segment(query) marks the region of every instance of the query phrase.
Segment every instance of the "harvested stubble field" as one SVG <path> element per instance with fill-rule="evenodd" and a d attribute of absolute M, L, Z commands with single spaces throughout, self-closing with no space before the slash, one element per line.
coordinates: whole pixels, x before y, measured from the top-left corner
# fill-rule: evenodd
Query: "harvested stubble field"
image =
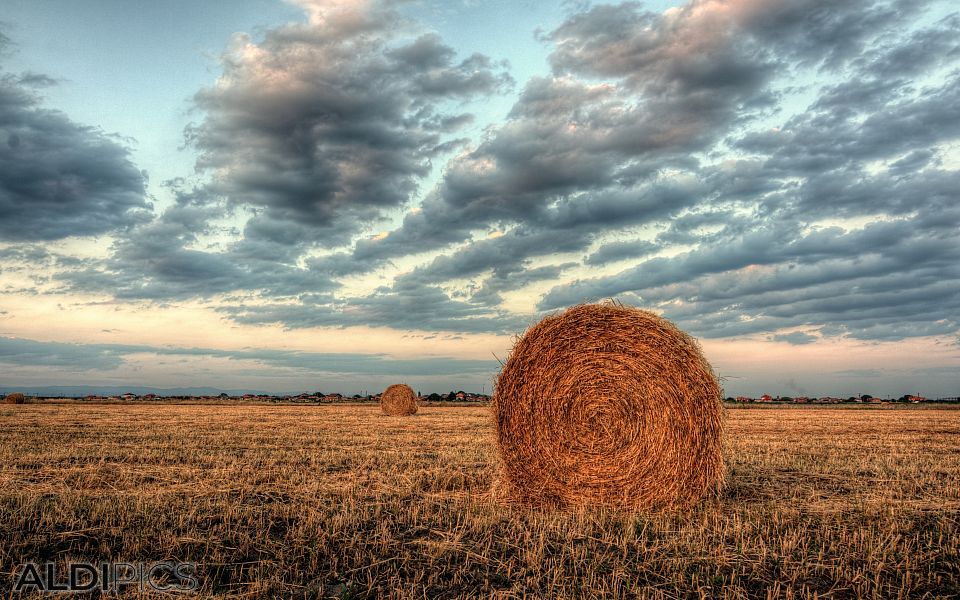
<path fill-rule="evenodd" d="M 412 418 L 386 417 L 377 406 L 246 406 L 30 404 L 0 410 L 0 589 L 10 589 L 17 566 L 26 561 L 150 561 L 169 559 L 198 562 L 202 596 L 400 598 L 493 597 L 575 598 L 692 597 L 955 597 L 960 591 L 960 410 L 799 408 L 727 410 L 728 483 L 724 492 L 679 515 L 632 514 L 603 509 L 544 511 L 495 504 L 487 493 L 495 473 L 493 428 L 487 407 L 424 407 Z"/>

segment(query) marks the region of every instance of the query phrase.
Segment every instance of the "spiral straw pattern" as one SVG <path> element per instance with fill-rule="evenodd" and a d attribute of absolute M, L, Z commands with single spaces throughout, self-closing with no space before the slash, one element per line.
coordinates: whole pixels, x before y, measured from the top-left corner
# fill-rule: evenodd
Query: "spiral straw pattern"
<path fill-rule="evenodd" d="M 724 473 L 722 450 L 722 391 L 697 342 L 667 320 L 652 313 L 618 304 L 578 305 L 558 315 L 546 317 L 526 332 L 516 343 L 496 382 L 492 406 L 495 418 L 502 477 L 497 485 L 516 501 L 558 505 L 597 504 L 636 508 L 686 507 L 722 484 Z"/>
<path fill-rule="evenodd" d="M 384 413 L 388 415 L 399 416 L 411 415 L 417 412 L 418 407 L 417 402 L 417 395 L 411 387 L 405 384 L 394 384 L 387 387 L 381 397 L 381 408 Z"/>

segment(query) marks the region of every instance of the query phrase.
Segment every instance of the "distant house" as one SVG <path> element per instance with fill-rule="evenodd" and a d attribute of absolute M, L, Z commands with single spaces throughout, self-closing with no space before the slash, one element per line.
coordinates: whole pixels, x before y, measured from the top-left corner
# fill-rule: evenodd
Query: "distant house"
<path fill-rule="evenodd" d="M 800 396 L 802 397 L 795 397 L 794 399 L 794 403 L 801 404 L 809 403 L 810 402 L 810 398 L 808 397 L 804 397 Z"/>
<path fill-rule="evenodd" d="M 753 399 L 749 397 L 741 396 L 737 396 L 735 399 L 736 402 L 741 403 L 749 403 L 753 402 Z"/>
<path fill-rule="evenodd" d="M 767 394 L 763 394 L 758 400 L 758 402 L 762 402 L 767 403 L 773 402 L 773 397 Z"/>
<path fill-rule="evenodd" d="M 122 400 L 127 401 L 135 400 L 137 397 L 135 394 L 128 392 L 123 394 L 120 397 Z"/>
<path fill-rule="evenodd" d="M 323 398 L 323 402 L 339 402 L 343 400 L 343 395 L 339 393 L 335 393 L 331 394 L 326 394 Z"/>
<path fill-rule="evenodd" d="M 461 391 L 462 392 L 457 392 L 455 396 L 456 400 L 457 400 L 461 401 L 465 399 L 465 393 Z"/>
<path fill-rule="evenodd" d="M 914 403 L 925 402 L 929 401 L 929 399 L 925 397 L 920 396 L 908 395 L 907 397 L 907 401 Z"/>

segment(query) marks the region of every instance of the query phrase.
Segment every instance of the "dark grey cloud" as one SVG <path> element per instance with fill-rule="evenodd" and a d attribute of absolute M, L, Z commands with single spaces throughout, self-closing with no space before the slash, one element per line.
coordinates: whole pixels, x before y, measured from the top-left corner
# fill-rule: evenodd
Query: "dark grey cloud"
<path fill-rule="evenodd" d="M 510 77 L 488 58 L 477 54 L 458 61 L 454 50 L 433 33 L 406 42 L 401 36 L 400 17 L 385 3 L 373 3 L 368 7 L 346 6 L 329 8 L 321 19 L 271 29 L 259 43 L 238 35 L 222 59 L 224 72 L 216 84 L 197 93 L 196 102 L 205 119 L 188 130 L 188 142 L 199 152 L 198 168 L 213 177 L 209 190 L 235 204 L 263 209 L 245 228 L 249 240 L 291 226 L 290 238 L 332 248 L 346 243 L 362 224 L 380 218 L 382 211 L 406 204 L 417 189 L 418 181 L 430 171 L 432 159 L 448 140 L 442 135 L 471 120 L 468 114 L 446 112 L 449 102 L 497 92 L 511 85 Z"/>
<path fill-rule="evenodd" d="M 433 261 L 400 278 L 421 283 L 437 283 L 452 279 L 472 276 L 490 270 L 500 277 L 521 273 L 532 257 L 583 251 L 591 244 L 597 234 L 611 227 L 624 227 L 670 217 L 695 204 L 704 189 L 696 182 L 676 182 L 668 184 L 654 184 L 628 189 L 613 190 L 566 197 L 539 211 L 535 219 L 513 226 L 498 237 L 473 241 L 462 248 L 436 257 Z"/>
<path fill-rule="evenodd" d="M 556 211 L 565 210 L 568 225 L 575 216 L 595 210 L 615 195 L 633 197 L 639 206 L 649 194 L 650 178 L 658 169 L 690 161 L 685 153 L 697 147 L 696 132 L 659 131 L 671 125 L 650 115 L 658 113 L 646 105 L 638 105 L 609 86 L 587 84 L 566 78 L 537 78 L 528 83 L 507 122 L 477 148 L 453 159 L 447 166 L 442 184 L 424 200 L 421 212 L 406 216 L 401 226 L 385 238 L 357 243 L 354 253 L 358 260 L 383 259 L 422 250 L 438 249 L 470 239 L 471 231 L 498 223 L 523 223 L 531 227 L 556 228 L 564 225 Z M 665 152 L 654 170 L 644 166 L 643 156 L 656 152 Z M 594 230 L 602 226 L 602 215 L 596 215 Z M 556 202 L 562 206 L 551 211 Z"/>
<path fill-rule="evenodd" d="M 558 285 L 541 300 L 539 310 L 550 310 L 588 299 L 623 295 L 664 309 L 703 336 L 743 335 L 801 326 L 819 326 L 821 333 L 880 339 L 948 332 L 957 325 L 947 314 L 952 287 L 936 287 L 936 280 L 957 276 L 949 267 L 958 250 L 945 233 L 957 217 L 957 172 L 943 168 L 940 146 L 957 138 L 957 74 L 920 86 L 914 79 L 955 64 L 957 21 L 953 16 L 913 29 L 903 26 L 923 11 L 922 3 L 859 1 L 845 3 L 768 1 L 760 2 L 694 2 L 663 14 L 648 13 L 634 3 L 586 8 L 543 37 L 552 46 L 552 77 L 534 77 L 525 85 L 506 122 L 448 164 L 439 186 L 385 238 L 358 241 L 352 250 L 317 260 L 338 273 L 361 273 L 385 265 L 394 257 L 426 251 L 443 252 L 367 298 L 344 298 L 338 305 L 254 308 L 236 313 L 248 322 L 273 321 L 291 324 L 333 324 L 350 313 L 373 317 L 375 323 L 398 327 L 456 328 L 458 320 L 472 319 L 466 330 L 502 330 L 501 292 L 561 277 L 570 265 L 536 266 L 532 259 L 587 251 L 601 235 L 644 224 L 660 229 L 653 242 L 612 242 L 583 260 L 594 267 L 625 258 L 643 261 L 619 274 Z M 778 129 L 750 130 L 754 119 L 774 117 L 787 79 L 804 68 L 826 76 L 808 110 L 786 118 Z M 926 323 L 938 311 L 920 298 L 897 307 L 888 292 L 900 279 L 937 296 L 942 304 L 934 326 Z M 901 218 L 851 231 L 808 227 L 824 217 Z M 372 307 L 403 306 L 406 295 L 431 308 L 422 315 L 379 312 Z M 860 288 L 871 290 L 871 297 L 856 308 Z M 678 246 L 692 250 L 645 258 Z M 478 233 L 494 229 L 505 233 L 489 240 Z M 422 42 L 422 53 L 431 61 L 430 43 Z M 785 341 L 808 341 L 796 334 Z"/>
<path fill-rule="evenodd" d="M 54 240 L 72 236 L 92 236 L 130 227 L 148 219 L 150 206 L 145 195 L 145 175 L 133 164 L 129 148 L 116 138 L 93 127 L 77 123 L 62 112 L 44 107 L 37 88 L 56 83 L 48 77 L 35 73 L 13 74 L 0 71 L 0 241 Z"/>
<path fill-rule="evenodd" d="M 766 174 L 773 175 L 780 173 L 791 176 L 795 174 L 833 176 L 840 168 L 855 171 L 865 161 L 891 159 L 916 149 L 929 148 L 960 135 L 958 99 L 960 95 L 960 73 L 952 73 L 939 85 L 902 98 L 889 92 L 882 98 L 883 106 L 862 115 L 863 106 L 856 97 L 836 100 L 826 107 L 814 106 L 812 110 L 789 120 L 779 132 L 768 133 L 763 137 L 747 134 L 739 144 L 742 149 L 753 152 L 769 152 Z"/>
<path fill-rule="evenodd" d="M 39 244 L 30 244 L 28 245 L 19 245 L 0 248 L 0 264 L 7 261 L 19 263 L 30 263 L 35 264 L 44 262 L 51 258 L 52 254 L 43 246 Z"/>
<path fill-rule="evenodd" d="M 735 2 L 744 27 L 758 42 L 773 45 L 780 56 L 801 66 L 811 66 L 823 71 L 838 71 L 859 57 L 876 43 L 877 39 L 902 31 L 904 23 L 922 13 L 925 6 L 932 3 L 924 0 L 849 0 L 840 4 L 824 0 L 773 0 L 765 2 Z"/>
<path fill-rule="evenodd" d="M 476 53 L 459 62 L 455 61 L 456 52 L 444 43 L 441 37 L 434 33 L 427 33 L 410 43 L 387 52 L 387 56 L 396 61 L 388 67 L 393 71 L 408 77 L 417 96 L 426 97 L 467 99 L 475 95 L 484 95 L 512 86 L 513 81 L 507 73 L 498 71 L 505 63 L 496 64 L 487 56 Z M 439 129 L 447 129 L 453 124 L 464 121 L 465 115 L 453 115 L 439 120 Z"/>
<path fill-rule="evenodd" d="M 427 263 L 397 277 L 391 286 L 385 286 L 370 296 L 316 304 L 232 307 L 226 312 L 244 323 L 281 323 L 293 327 L 369 324 L 406 329 L 511 333 L 521 330 L 529 324 L 529 317 L 511 315 L 497 308 L 504 293 L 535 283 L 557 278 L 575 262 L 533 267 L 532 258 L 583 251 L 591 244 L 597 232 L 609 226 L 621 226 L 670 216 L 693 204 L 703 190 L 695 183 L 651 184 L 631 190 L 612 190 L 581 197 L 565 198 L 541 210 L 538 219 L 511 227 L 500 236 L 471 242 L 460 249 L 437 256 Z M 312 266 L 336 269 L 358 264 L 356 254 L 352 257 L 337 254 L 311 262 Z M 362 265 L 380 265 L 386 259 L 374 253 L 359 259 Z M 472 281 L 450 289 L 441 287 L 445 282 L 464 279 Z"/>
<path fill-rule="evenodd" d="M 832 273 L 821 268 L 806 270 L 807 266 L 838 265 L 829 261 L 845 261 L 839 264 L 868 275 L 887 270 L 895 272 L 900 269 L 928 265 L 938 268 L 949 265 L 950 257 L 960 249 L 951 234 L 957 222 L 946 221 L 936 227 L 932 224 L 919 236 L 915 235 L 918 223 L 912 219 L 899 221 L 873 223 L 861 229 L 848 232 L 836 227 L 803 233 L 797 225 L 762 226 L 744 235 L 739 234 L 669 259 L 660 257 L 648 260 L 615 276 L 599 278 L 584 286 L 600 290 L 602 296 L 616 295 L 641 285 L 650 288 L 669 285 L 687 284 L 691 293 L 695 288 L 699 297 L 709 298 L 712 293 L 725 294 L 730 300 L 744 294 L 750 295 L 771 289 L 783 289 L 791 285 L 806 286 L 824 281 L 814 278 L 819 275 L 842 280 L 853 279 L 854 272 L 836 268 Z M 787 270 L 772 279 L 742 281 L 739 287 L 733 288 L 734 281 L 717 281 L 715 291 L 708 280 L 685 284 L 700 276 L 735 272 L 743 269 L 781 265 Z M 569 288 L 558 288 L 558 292 L 569 293 Z M 762 280 L 769 288 L 757 287 Z M 552 303 L 550 294 L 543 301 Z"/>
<path fill-rule="evenodd" d="M 460 250 L 449 254 L 441 254 L 426 265 L 417 268 L 410 273 L 400 276 L 400 281 L 408 285 L 428 285 L 455 279 L 469 278 L 492 270 L 494 274 L 503 277 L 521 272 L 525 269 L 525 258 L 534 255 L 545 255 L 575 251 L 584 247 L 584 241 L 575 236 L 558 236 L 552 231 L 530 231 L 522 227 L 518 227 L 501 236 L 471 243 Z"/>
<path fill-rule="evenodd" d="M 960 29 L 960 17 L 955 13 L 946 16 L 933 25 L 911 32 L 904 36 L 891 35 L 887 40 L 868 50 L 855 60 L 858 65 L 872 75 L 885 79 L 906 78 L 915 76 L 935 67 L 950 63 L 960 58 L 960 41 L 955 33 Z"/>
<path fill-rule="evenodd" d="M 819 327 L 833 335 L 842 334 L 865 339 L 891 339 L 927 335 L 949 335 L 960 327 L 956 316 L 960 303 L 960 247 L 954 238 L 958 220 L 924 224 L 908 219 L 872 224 L 850 233 L 836 227 L 804 234 L 795 226 L 770 227 L 710 244 L 670 259 L 656 257 L 615 275 L 558 286 L 544 297 L 540 308 L 547 309 L 604 297 L 618 296 L 661 309 L 700 336 L 719 337 L 753 334 L 798 326 Z"/>
<path fill-rule="evenodd" d="M 468 297 L 472 303 L 478 303 L 490 307 L 495 307 L 501 304 L 503 300 L 502 293 L 518 290 L 529 285 L 545 281 L 557 280 L 568 269 L 574 267 L 578 263 L 569 262 L 538 267 L 525 267 L 515 272 L 494 271 L 492 275 L 483 280 L 480 285 L 472 288 L 467 292 L 461 294 Z"/>
<path fill-rule="evenodd" d="M 956 245 L 960 175 L 942 159 L 942 152 L 959 138 L 957 107 L 960 84 L 956 67 L 959 27 L 955 15 L 913 32 L 899 20 L 916 8 L 903 3 L 871 3 L 863 23 L 854 30 L 857 41 L 815 58 L 814 49 L 786 35 L 787 44 L 776 58 L 782 62 L 797 57 L 821 69 L 849 69 L 843 81 L 823 85 L 809 108 L 774 130 L 753 131 L 733 139 L 733 146 L 745 155 L 737 160 L 698 169 L 710 190 L 699 207 L 712 206 L 705 214 L 726 214 L 711 231 L 686 226 L 687 215 L 671 221 L 656 243 L 693 245 L 696 249 L 669 257 L 654 257 L 619 273 L 556 286 L 541 300 L 540 309 L 550 309 L 600 297 L 619 296 L 660 309 L 701 336 L 722 337 L 762 333 L 803 326 L 817 328 L 822 335 L 884 340 L 930 335 L 955 335 L 960 326 L 956 317 L 960 302 L 960 247 Z M 876 219 L 861 229 L 809 229 L 812 223 L 836 217 Z M 770 336 L 793 343 L 813 341 L 809 333 Z M 833 38 L 837 31 L 811 31 L 811 39 Z M 938 72 L 942 74 L 919 85 L 915 78 Z"/>
<path fill-rule="evenodd" d="M 226 214 L 223 208 L 209 203 L 192 204 L 189 196 L 181 196 L 181 202 L 169 208 L 150 223 L 136 228 L 129 237 L 121 237 L 114 243 L 109 259 L 81 263 L 75 268 L 61 270 L 56 277 L 72 291 L 96 293 L 108 290 L 115 298 L 135 300 L 160 300 L 206 298 L 230 292 L 260 293 L 273 297 L 332 291 L 339 286 L 328 274 L 298 263 L 299 246 L 286 243 L 284 239 L 271 239 L 272 231 L 253 239 L 246 238 L 230 244 L 222 252 L 195 248 L 201 235 L 211 233 L 209 222 Z"/>
<path fill-rule="evenodd" d="M 327 296 L 308 297 L 296 304 L 248 304 L 227 305 L 218 309 L 237 322 L 251 324 L 278 323 L 290 328 L 367 326 L 426 331 L 515 333 L 524 329 L 531 323 L 529 318 L 510 314 L 505 311 L 476 302 L 455 299 L 438 286 L 401 283 L 390 287 L 383 287 L 368 296 L 340 299 Z"/>
<path fill-rule="evenodd" d="M 783 342 L 796 345 L 805 345 L 817 341 L 817 337 L 803 332 L 789 332 L 791 333 L 779 334 L 774 335 L 770 338 L 774 341 Z"/>
<path fill-rule="evenodd" d="M 42 367 L 72 372 L 83 371 L 112 370 L 124 365 L 127 360 L 136 355 L 178 356 L 200 358 L 224 358 L 237 361 L 248 361 L 267 366 L 318 374 L 419 376 L 426 375 L 458 375 L 493 372 L 497 364 L 495 360 L 474 360 L 432 356 L 408 359 L 395 359 L 383 354 L 325 353 L 263 349 L 217 350 L 219 349 L 113 344 L 76 344 L 57 342 L 44 342 L 20 338 L 0 337 L 0 364 L 16 367 Z"/>
<path fill-rule="evenodd" d="M 161 299 L 233 294 L 218 310 L 236 322 L 301 327 L 373 326 L 428 331 L 513 333 L 541 313 L 590 299 L 617 297 L 662 311 L 698 336 L 715 337 L 750 335 L 797 344 L 837 336 L 883 340 L 926 335 L 957 335 L 960 190 L 955 151 L 960 132 L 960 20 L 938 3 L 909 0 L 730 0 L 696 0 L 658 15 L 634 3 L 583 7 L 541 38 L 551 49 L 548 74 L 525 81 L 507 118 L 473 141 L 456 136 L 473 119 L 461 102 L 508 87 L 504 66 L 479 55 L 460 57 L 435 34 L 407 36 L 388 3 L 326 15 L 268 31 L 258 44 L 240 36 L 223 58 L 223 79 L 196 95 L 202 119 L 188 134 L 199 155 L 198 169 L 211 183 L 178 194 L 177 205 L 117 242 L 110 261 L 76 266 L 63 277 L 76 290 L 110 289 L 118 297 Z M 438 160 L 447 160 L 437 183 L 387 236 L 357 237 L 366 227 L 420 196 L 419 185 Z M 414 261 L 420 261 L 367 295 L 350 296 L 341 280 Z M 246 214 L 240 240 L 207 249 L 211 223 Z M 510 291 L 549 288 L 532 314 L 515 315 L 502 307 Z M 616 261 L 630 261 L 615 274 L 609 270 Z"/>
<path fill-rule="evenodd" d="M 627 241 L 611 242 L 603 245 L 585 258 L 584 263 L 592 265 L 603 265 L 607 263 L 633 258 L 640 258 L 652 254 L 658 250 L 658 245 L 647 240 L 635 240 Z"/>
<path fill-rule="evenodd" d="M 0 337 L 0 363 L 13 367 L 49 367 L 68 371 L 107 370 L 119 367 L 123 362 L 122 357 L 114 348 L 97 346 L 52 342 L 43 342 L 18 338 Z"/>
<path fill-rule="evenodd" d="M 701 93 L 724 90 L 729 92 L 708 105 L 711 109 L 724 110 L 726 104 L 756 91 L 777 65 L 764 48 L 754 43 L 749 26 L 751 7 L 738 3 L 693 2 L 668 13 L 642 12 L 639 4 L 630 2 L 617 5 L 599 5 L 572 17 L 546 37 L 556 45 L 550 61 L 556 73 L 573 73 L 581 76 L 622 78 L 627 86 L 641 91 L 648 97 L 671 98 L 695 102 Z M 767 3 L 755 12 L 761 14 L 774 8 L 775 3 Z"/>
<path fill-rule="evenodd" d="M 841 55 L 865 33 L 846 38 L 838 34 L 858 18 L 889 24 L 896 10 L 866 2 L 853 2 L 828 10 L 825 2 L 789 3 L 774 1 L 755 3 L 693 3 L 664 14 L 645 12 L 635 3 L 597 6 L 576 14 L 544 37 L 554 48 L 550 58 L 554 76 L 533 78 L 526 84 L 507 121 L 474 149 L 451 160 L 440 187 L 424 202 L 422 213 L 407 216 L 401 227 L 383 239 L 356 244 L 357 260 L 380 259 L 410 253 L 413 248 L 435 249 L 470 239 L 470 231 L 498 222 L 521 222 L 528 226 L 544 221 L 544 210 L 556 201 L 589 203 L 591 194 L 642 186 L 659 173 L 672 168 L 696 169 L 692 154 L 710 148 L 725 131 L 768 112 L 777 98 L 769 84 L 790 60 L 814 60 L 813 49 L 804 46 L 808 28 L 828 29 L 819 45 L 819 63 L 833 61 L 827 54 Z"/>
<path fill-rule="evenodd" d="M 934 152 L 925 148 L 919 148 L 909 152 L 901 158 L 891 163 L 887 169 L 888 173 L 895 178 L 906 177 L 920 171 L 929 164 L 933 163 L 939 165 L 940 161 Z"/>
<path fill-rule="evenodd" d="M 68 289 L 92 292 L 105 290 L 119 298 L 148 299 L 208 298 L 231 291 L 273 298 L 330 292 L 340 286 L 333 278 L 366 269 L 331 258 L 308 257 L 312 250 L 347 245 L 361 228 L 384 218 L 385 212 L 406 205 L 438 155 L 456 148 L 464 140 L 447 136 L 474 118 L 462 110 L 461 102 L 508 88 L 512 83 L 503 66 L 477 53 L 462 59 L 434 33 L 407 40 L 412 24 L 404 23 L 385 1 L 323 8 L 307 6 L 312 20 L 267 30 L 261 42 L 239 34 L 221 59 L 223 73 L 215 84 L 196 93 L 195 102 L 203 120 L 187 129 L 187 144 L 198 152 L 197 171 L 209 181 L 188 190 L 184 181 L 174 182 L 177 205 L 115 242 L 110 258 L 61 275 Z M 238 240 L 211 248 L 201 246 L 211 232 L 205 225 L 226 217 L 245 219 Z"/>

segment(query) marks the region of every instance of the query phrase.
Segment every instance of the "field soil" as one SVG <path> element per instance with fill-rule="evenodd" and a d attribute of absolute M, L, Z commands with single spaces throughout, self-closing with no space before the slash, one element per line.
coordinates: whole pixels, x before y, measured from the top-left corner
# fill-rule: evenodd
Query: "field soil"
<path fill-rule="evenodd" d="M 179 560 L 198 563 L 199 597 L 412 598 L 699 598 L 703 597 L 944 598 L 960 596 L 960 410 L 916 408 L 731 408 L 726 410 L 727 484 L 721 493 L 680 514 L 648 514 L 589 507 L 557 511 L 510 505 L 489 492 L 497 474 L 494 432 L 488 408 L 423 406 L 414 417 L 387 417 L 376 406 L 180 405 L 38 404 L 0 407 L 0 595 L 7 597 L 22 563 Z"/>

